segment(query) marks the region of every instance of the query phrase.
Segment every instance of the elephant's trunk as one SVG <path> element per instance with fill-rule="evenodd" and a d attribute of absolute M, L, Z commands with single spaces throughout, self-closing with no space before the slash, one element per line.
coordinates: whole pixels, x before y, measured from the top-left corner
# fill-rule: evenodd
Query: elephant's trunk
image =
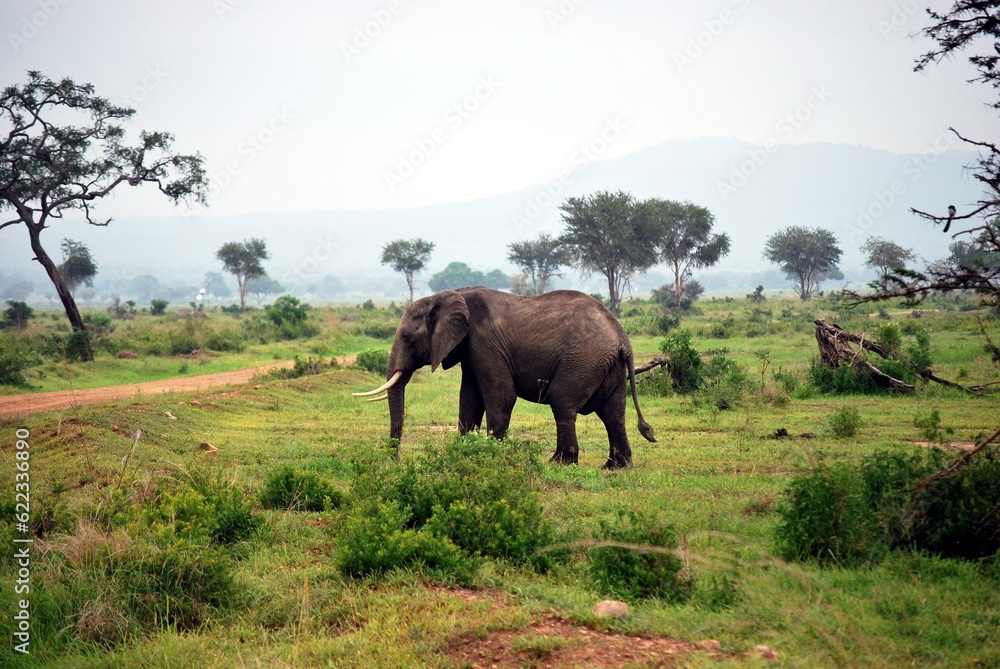
<path fill-rule="evenodd" d="M 387 391 L 390 414 L 390 438 L 396 440 L 401 439 L 403 427 L 405 408 L 405 387 L 413 374 L 413 370 L 398 369 L 402 352 L 402 344 L 397 334 L 389 359 L 387 377 L 391 379 L 398 375 L 397 381 Z"/>
<path fill-rule="evenodd" d="M 397 440 L 401 439 L 403 428 L 405 396 L 405 385 L 409 378 L 410 374 L 404 374 L 400 382 L 388 391 L 388 399 L 390 414 L 390 438 Z"/>

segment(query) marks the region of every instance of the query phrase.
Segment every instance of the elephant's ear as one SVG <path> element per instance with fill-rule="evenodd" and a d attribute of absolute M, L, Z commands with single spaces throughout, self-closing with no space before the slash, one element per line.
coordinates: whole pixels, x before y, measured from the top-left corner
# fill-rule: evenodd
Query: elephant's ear
<path fill-rule="evenodd" d="M 469 328 L 469 311 L 464 298 L 457 291 L 447 290 L 437 294 L 435 303 L 431 312 L 431 321 L 429 329 L 431 333 L 431 360 L 432 372 L 436 370 L 447 355 L 465 338 Z"/>

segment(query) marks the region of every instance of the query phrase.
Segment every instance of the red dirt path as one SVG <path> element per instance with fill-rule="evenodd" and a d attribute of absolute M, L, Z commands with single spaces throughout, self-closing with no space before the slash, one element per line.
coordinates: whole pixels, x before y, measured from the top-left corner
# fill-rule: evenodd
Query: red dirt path
<path fill-rule="evenodd" d="M 255 376 L 276 368 L 291 368 L 295 361 L 283 361 L 241 370 L 180 377 L 162 380 L 76 390 L 5 396 L 0 396 L 0 419 L 128 398 L 179 392 L 194 392 L 247 382 Z M 355 361 L 356 355 L 337 357 L 338 365 L 349 365 Z"/>

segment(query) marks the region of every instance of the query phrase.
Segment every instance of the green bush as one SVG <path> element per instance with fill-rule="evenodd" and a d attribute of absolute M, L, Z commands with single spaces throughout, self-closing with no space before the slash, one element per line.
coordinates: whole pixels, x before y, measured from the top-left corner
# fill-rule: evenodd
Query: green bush
<path fill-rule="evenodd" d="M 28 387 L 29 383 L 24 375 L 24 370 L 30 366 L 41 362 L 37 355 L 33 355 L 29 352 L 0 348 L 0 385 L 5 385 L 17 387 Z"/>
<path fill-rule="evenodd" d="M 447 537 L 441 536 L 426 528 L 414 529 L 407 527 L 411 515 L 394 502 L 380 499 L 361 502 L 355 506 L 339 527 L 337 533 L 338 549 L 335 555 L 335 564 L 344 575 L 352 577 L 379 576 L 397 569 L 414 569 L 426 572 L 443 580 L 468 583 L 474 574 L 475 566 Z"/>
<path fill-rule="evenodd" d="M 642 382 L 637 384 L 637 390 L 640 395 L 648 395 L 658 397 L 667 397 L 674 394 L 674 389 L 673 380 L 670 374 L 666 369 L 661 368 L 657 368 L 644 375 Z"/>
<path fill-rule="evenodd" d="M 389 351 L 378 349 L 368 349 L 358 354 L 356 360 L 356 365 L 360 368 L 377 374 L 384 377 L 387 373 L 389 358 Z"/>
<path fill-rule="evenodd" d="M 191 475 L 187 485 L 161 493 L 157 504 L 142 513 L 144 521 L 154 534 L 161 537 L 178 537 L 195 542 L 209 542 L 225 545 L 249 539 L 260 525 L 260 520 L 254 512 L 245 491 L 224 481 L 219 475 L 211 476 L 206 473 L 196 471 Z"/>
<path fill-rule="evenodd" d="M 82 361 L 85 357 L 86 352 L 91 350 L 92 339 L 90 332 L 83 330 L 74 330 L 65 338 L 64 351 L 66 358 L 72 361 Z"/>
<path fill-rule="evenodd" d="M 317 474 L 313 472 L 298 470 L 289 465 L 283 465 L 268 474 L 261 495 L 262 506 L 267 509 L 309 511 L 320 511 L 339 508 L 343 502 L 343 495 Z"/>
<path fill-rule="evenodd" d="M 212 351 L 223 352 L 241 352 L 247 348 L 247 342 L 239 330 L 229 325 L 222 325 L 208 332 L 204 340 L 204 347 Z"/>
<path fill-rule="evenodd" d="M 83 314 L 83 320 L 86 326 L 93 336 L 102 336 L 114 331 L 114 325 L 111 317 L 108 313 L 100 311 L 89 311 Z"/>
<path fill-rule="evenodd" d="M 394 338 L 397 328 L 396 324 L 390 323 L 373 322 L 364 325 L 362 330 L 363 334 L 376 339 L 386 339 L 390 340 Z"/>
<path fill-rule="evenodd" d="M 261 526 L 261 519 L 254 511 L 246 490 L 240 487 L 225 481 L 220 474 L 213 476 L 201 471 L 196 471 L 191 474 L 190 483 L 193 489 L 202 495 L 206 505 L 212 509 L 214 517 L 209 534 L 211 540 L 216 543 L 226 545 L 250 539 Z"/>
<path fill-rule="evenodd" d="M 862 424 L 860 413 L 855 407 L 845 406 L 835 411 L 829 418 L 829 426 L 834 436 L 840 439 L 845 439 L 855 437 Z"/>
<path fill-rule="evenodd" d="M 894 322 L 888 322 L 881 325 L 878 330 L 876 337 L 878 342 L 890 357 L 897 357 L 902 353 L 903 347 L 903 342 L 901 329 L 898 323 Z"/>
<path fill-rule="evenodd" d="M 859 468 L 850 465 L 822 466 L 791 482 L 778 509 L 780 521 L 776 529 L 776 536 L 782 556 L 797 560 L 815 558 L 822 562 L 851 565 L 880 558 L 891 548 L 913 549 L 948 557 L 978 559 L 996 555 L 1000 548 L 1000 518 L 995 510 L 1000 506 L 1000 457 L 995 449 L 985 449 L 963 465 L 945 474 L 942 465 L 947 457 L 939 451 L 931 450 L 916 454 L 877 453 L 864 460 Z"/>
<path fill-rule="evenodd" d="M 475 434 L 456 437 L 443 446 L 429 446 L 419 458 L 402 463 L 391 461 L 384 455 L 356 463 L 358 468 L 350 497 L 353 501 L 338 537 L 338 551 L 350 553 L 340 558 L 340 564 L 357 564 L 357 556 L 375 552 L 380 544 L 388 540 L 397 546 L 425 548 L 441 558 L 433 569 L 461 580 L 480 558 L 494 558 L 545 569 L 548 560 L 536 556 L 537 550 L 549 542 L 553 531 L 543 516 L 538 492 L 540 471 L 535 450 L 512 439 L 501 441 Z M 411 567 L 428 557 L 408 549 L 399 553 L 399 567 Z M 450 546 L 455 546 L 463 557 L 461 563 L 450 562 Z M 369 573 L 380 573 L 394 567 L 390 563 L 381 563 Z M 377 524 L 369 518 L 376 509 L 380 520 Z M 357 575 L 356 569 L 344 567 L 345 573 Z"/>
<path fill-rule="evenodd" d="M 651 516 L 646 516 L 631 510 L 619 510 L 613 522 L 602 520 L 595 540 L 599 543 L 605 542 L 627 544 L 627 546 L 600 546 L 590 551 L 589 571 L 601 594 L 628 601 L 654 598 L 672 602 L 683 602 L 691 596 L 692 582 L 684 567 L 683 561 L 673 551 L 678 545 L 674 528 Z"/>
<path fill-rule="evenodd" d="M 797 477 L 789 484 L 777 509 L 779 521 L 775 531 L 780 554 L 786 559 L 793 560 L 817 559 L 820 563 L 854 565 L 873 559 L 886 549 L 883 535 L 878 531 L 873 513 L 867 502 L 864 490 L 864 482 L 856 467 L 846 464 L 820 466 L 808 474 Z"/>
<path fill-rule="evenodd" d="M 15 300 L 7 300 L 8 307 L 4 312 L 4 318 L 0 323 L 0 327 L 14 328 L 21 329 L 26 328 L 30 319 L 34 317 L 34 311 L 26 302 Z"/>
<path fill-rule="evenodd" d="M 278 326 L 286 324 L 295 325 L 303 323 L 307 320 L 308 316 L 309 305 L 302 303 L 296 298 L 290 295 L 282 295 L 277 298 L 273 304 L 265 308 L 265 317 Z"/>
<path fill-rule="evenodd" d="M 777 371 L 772 372 L 772 376 L 775 382 L 784 393 L 793 394 L 800 386 L 800 380 L 793 372 L 785 372 L 780 366 Z"/>
<path fill-rule="evenodd" d="M 168 333 L 167 337 L 169 344 L 168 353 L 171 355 L 188 355 L 197 350 L 201 350 L 202 346 L 198 336 L 200 334 L 193 320 L 187 320 L 181 328 L 173 329 Z"/>
<path fill-rule="evenodd" d="M 153 298 L 150 303 L 150 314 L 154 316 L 159 316 L 164 314 L 169 303 L 167 300 Z"/>
<path fill-rule="evenodd" d="M 674 388 L 679 392 L 684 393 L 696 390 L 699 386 L 701 379 L 701 371 L 702 361 L 700 356 L 693 346 L 691 332 L 686 330 L 678 330 L 661 342 L 660 350 L 667 356 L 669 373 L 673 381 Z"/>
<path fill-rule="evenodd" d="M 727 356 L 727 350 L 723 349 L 715 353 L 708 363 L 701 366 L 699 385 L 699 389 L 705 393 L 709 401 L 719 409 L 727 409 L 739 403 L 751 381 L 744 370 L 735 360 Z"/>
<path fill-rule="evenodd" d="M 889 545 L 893 547 L 910 545 L 907 517 L 909 513 L 913 491 L 919 482 L 940 468 L 945 456 L 943 451 L 929 449 L 922 452 L 909 454 L 885 452 L 878 452 L 864 459 L 860 468 L 866 504 L 872 511 L 877 526 Z"/>
<path fill-rule="evenodd" d="M 907 537 L 917 548 L 946 557 L 978 559 L 996 555 L 1000 549 L 1000 457 L 996 447 L 988 447 L 952 474 L 941 477 L 918 489 L 914 495 L 908 520 Z"/>
<path fill-rule="evenodd" d="M 835 394 L 876 394 L 885 392 L 887 388 L 879 383 L 867 369 L 850 365 L 842 364 L 835 370 L 828 367 L 818 359 L 814 357 L 810 362 L 808 374 L 810 380 L 821 392 Z M 900 362 L 889 360 L 871 361 L 883 371 L 891 376 L 900 373 Z"/>

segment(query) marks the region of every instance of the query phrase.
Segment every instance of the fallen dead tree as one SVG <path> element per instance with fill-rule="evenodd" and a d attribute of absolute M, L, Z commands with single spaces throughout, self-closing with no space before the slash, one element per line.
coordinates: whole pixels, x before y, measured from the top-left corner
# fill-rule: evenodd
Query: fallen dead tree
<path fill-rule="evenodd" d="M 816 335 L 822 363 L 834 371 L 842 365 L 847 365 L 867 371 L 875 384 L 887 388 L 905 393 L 913 392 L 916 387 L 886 373 L 868 361 L 864 351 L 873 353 L 888 361 L 892 357 L 877 342 L 863 334 L 855 334 L 845 330 L 836 324 L 830 324 L 821 319 L 815 319 Z M 925 367 L 912 371 L 926 382 L 931 381 L 969 393 L 979 395 L 984 393 L 991 384 L 965 386 L 942 378 L 934 374 L 930 368 Z"/>
<path fill-rule="evenodd" d="M 814 321 L 816 328 L 815 334 L 818 344 L 821 360 L 829 369 L 837 370 L 842 364 L 866 370 L 876 384 L 904 393 L 914 392 L 914 386 L 887 374 L 868 361 L 863 351 L 869 351 L 875 353 L 884 359 L 889 359 L 888 354 L 879 344 L 861 334 L 850 333 L 836 324 L 829 324 L 820 318 Z"/>

